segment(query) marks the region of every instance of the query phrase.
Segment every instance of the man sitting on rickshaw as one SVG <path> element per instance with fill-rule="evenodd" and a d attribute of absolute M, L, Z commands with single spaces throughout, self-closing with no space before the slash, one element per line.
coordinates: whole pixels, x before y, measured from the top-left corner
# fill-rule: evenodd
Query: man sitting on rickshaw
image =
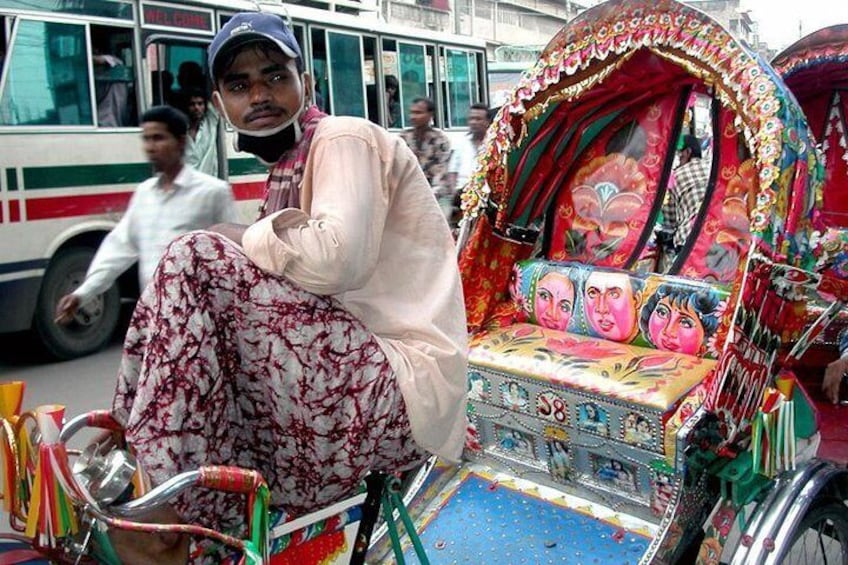
<path fill-rule="evenodd" d="M 259 470 L 270 486 L 272 503 L 292 514 L 307 513 L 350 494 L 369 470 L 401 471 L 420 463 L 430 451 L 453 461 L 460 457 L 465 431 L 466 324 L 459 276 L 451 236 L 414 155 L 402 140 L 364 119 L 326 116 L 313 105 L 299 45 L 282 19 L 273 14 L 245 13 L 234 16 L 215 38 L 208 52 L 216 106 L 237 131 L 239 147 L 273 164 L 261 219 L 250 227 L 228 224 L 211 228 L 219 233 L 194 232 L 173 242 L 140 300 L 128 332 L 113 408 L 142 466 L 155 483 L 203 465 L 234 465 Z M 241 508 L 232 495 L 197 490 L 175 500 L 173 506 L 148 517 L 152 521 L 186 521 L 226 531 L 240 520 Z M 124 562 L 185 561 L 186 541 L 122 532 L 112 537 Z"/>

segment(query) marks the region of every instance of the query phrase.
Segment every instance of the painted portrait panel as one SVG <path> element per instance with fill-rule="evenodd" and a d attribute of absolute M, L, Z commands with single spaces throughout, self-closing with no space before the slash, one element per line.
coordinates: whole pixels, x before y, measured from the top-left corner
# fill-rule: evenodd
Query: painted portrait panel
<path fill-rule="evenodd" d="M 497 441 L 497 447 L 503 452 L 526 459 L 534 459 L 534 441 L 532 436 L 528 433 L 499 425 L 495 425 L 495 433 Z"/>
<path fill-rule="evenodd" d="M 636 412 L 628 412 L 622 419 L 622 439 L 627 443 L 647 447 L 654 447 L 654 433 L 653 428 L 648 418 L 643 415 Z"/>
<path fill-rule="evenodd" d="M 594 477 L 600 482 L 631 492 L 636 492 L 636 484 L 637 471 L 634 465 L 615 459 L 593 454 L 591 456 L 593 473 Z"/>
<path fill-rule="evenodd" d="M 706 351 L 708 339 L 715 333 L 720 317 L 720 300 L 718 294 L 707 289 L 696 289 L 689 287 L 679 287 L 668 284 L 662 284 L 646 299 L 640 315 L 640 324 L 643 335 L 652 345 L 658 349 L 693 355 L 703 356 Z"/>
<path fill-rule="evenodd" d="M 639 333 L 638 315 L 641 298 L 639 282 L 626 273 L 592 271 L 584 284 L 583 300 L 586 319 L 594 333 L 601 337 L 612 341 L 630 343 Z"/>
<path fill-rule="evenodd" d="M 587 402 L 578 405 L 578 416 L 577 427 L 600 436 L 609 437 L 609 418 L 607 412 L 595 403 L 591 402 Z"/>
<path fill-rule="evenodd" d="M 529 394 L 527 390 L 516 381 L 507 381 L 500 384 L 500 389 L 501 399 L 504 406 L 513 410 L 524 411 L 528 411 L 529 398 Z"/>
<path fill-rule="evenodd" d="M 473 371 L 468 374 L 468 400 L 487 401 L 491 399 L 491 382 L 481 374 L 479 372 Z"/>
<path fill-rule="evenodd" d="M 559 440 L 547 440 L 548 462 L 549 471 L 552 477 L 558 481 L 563 482 L 567 481 L 571 479 L 571 459 L 570 448 L 566 442 Z"/>

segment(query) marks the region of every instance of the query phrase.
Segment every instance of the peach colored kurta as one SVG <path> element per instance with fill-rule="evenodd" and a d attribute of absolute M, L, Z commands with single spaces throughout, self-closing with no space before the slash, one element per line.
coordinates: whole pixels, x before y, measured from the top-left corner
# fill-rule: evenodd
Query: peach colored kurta
<path fill-rule="evenodd" d="M 465 381 L 467 338 L 464 305 L 453 241 L 449 229 L 416 159 L 402 139 L 363 119 L 331 116 L 317 125 L 301 188 L 301 209 L 284 209 L 257 222 L 244 233 L 243 244 L 247 256 L 265 271 L 282 275 L 311 293 L 334 296 L 375 335 L 393 368 L 406 405 L 414 440 L 423 448 L 453 461 L 459 458 L 465 437 Z"/>

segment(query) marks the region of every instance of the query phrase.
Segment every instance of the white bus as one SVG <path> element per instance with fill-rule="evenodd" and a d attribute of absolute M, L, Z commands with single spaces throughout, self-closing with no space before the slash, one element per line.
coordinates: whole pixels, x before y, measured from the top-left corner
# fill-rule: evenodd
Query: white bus
<path fill-rule="evenodd" d="M 374 12 L 346 13 L 296 5 L 235 0 L 169 2 L 154 0 L 0 0 L 0 309 L 0 333 L 33 329 L 51 355 L 67 359 L 94 351 L 109 341 L 118 320 L 121 296 L 133 296 L 132 276 L 127 276 L 79 314 L 71 325 L 60 327 L 52 321 L 56 300 L 79 284 L 98 245 L 119 218 L 137 184 L 152 173 L 141 148 L 138 115 L 151 105 L 166 102 L 180 89 L 180 66 L 187 62 L 198 63 L 206 76 L 206 48 L 219 27 L 237 11 L 261 9 L 288 17 L 303 48 L 306 66 L 313 74 L 325 110 L 331 114 L 358 115 L 394 129 L 409 126 L 409 105 L 413 98 L 426 95 L 436 101 L 436 125 L 457 135 L 465 129 L 469 105 L 487 100 L 485 43 L 471 38 L 387 25 Z M 233 152 L 228 133 L 221 128 L 219 174 L 230 181 L 245 221 L 254 219 L 267 171 L 251 156 Z M 398 80 L 398 96 L 390 113 L 384 86 L 390 74 Z M 113 64 L 102 70 L 92 57 L 107 54 Z M 337 2 L 352 11 L 355 1 Z"/>

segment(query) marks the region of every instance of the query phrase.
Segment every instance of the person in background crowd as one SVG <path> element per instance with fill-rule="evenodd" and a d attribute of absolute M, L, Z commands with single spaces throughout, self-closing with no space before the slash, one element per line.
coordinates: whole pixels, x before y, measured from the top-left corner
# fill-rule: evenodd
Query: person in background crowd
<path fill-rule="evenodd" d="M 132 125 L 129 106 L 130 86 L 132 79 L 129 75 L 129 70 L 118 56 L 102 53 L 96 50 L 93 56 L 95 85 L 97 106 L 98 127 L 126 127 Z"/>
<path fill-rule="evenodd" d="M 386 112 L 387 128 L 397 128 L 402 126 L 401 115 L 401 105 L 399 99 L 399 80 L 393 75 L 387 75 L 385 78 L 386 103 L 387 107 Z"/>
<path fill-rule="evenodd" d="M 445 209 L 452 209 L 453 188 L 447 185 L 447 168 L 451 153 L 450 141 L 445 133 L 433 126 L 435 106 L 431 99 L 424 98 L 415 98 L 411 105 L 411 120 L 414 127 L 405 129 L 401 135 L 416 156 L 427 180 L 435 195 L 439 201 L 446 216 Z"/>
<path fill-rule="evenodd" d="M 848 404 L 848 327 L 840 333 L 838 340 L 838 345 L 840 356 L 838 359 L 830 363 L 826 368 L 822 388 L 828 400 L 835 404 L 839 403 Z"/>
<path fill-rule="evenodd" d="M 468 116 L 468 125 L 469 131 L 459 145 L 453 149 L 449 166 L 446 186 L 452 189 L 451 201 L 452 207 L 449 217 L 449 221 L 453 227 L 459 220 L 458 216 L 461 191 L 465 186 L 474 170 L 483 142 L 484 137 L 493 115 L 484 103 L 476 103 L 471 106 Z"/>
<path fill-rule="evenodd" d="M 203 89 L 198 88 L 188 92 L 188 110 L 189 122 L 185 162 L 203 173 L 214 176 L 219 176 L 218 146 L 219 136 L 219 117 L 217 113 L 208 103 L 208 99 Z"/>
<path fill-rule="evenodd" d="M 85 280 L 76 290 L 60 299 L 56 311 L 56 322 L 62 324 L 70 323 L 79 308 L 109 288 L 118 277 L 135 262 L 139 261 L 139 276 L 141 289 L 147 284 L 168 244 L 177 236 L 193 229 L 201 229 L 221 222 L 236 221 L 237 217 L 232 191 L 226 182 L 199 172 L 182 161 L 187 140 L 188 121 L 184 114 L 169 106 L 157 106 L 149 109 L 142 116 L 142 138 L 145 151 L 157 174 L 140 185 L 133 195 L 124 216 L 103 241 L 88 270 Z"/>
<path fill-rule="evenodd" d="M 662 209 L 663 222 L 658 241 L 676 255 L 680 252 L 687 240 L 703 203 L 710 176 L 710 164 L 702 159 L 701 144 L 694 135 L 684 135 L 683 145 L 678 154 L 679 164 L 673 173 L 673 178 L 668 189 L 668 195 Z"/>
<path fill-rule="evenodd" d="M 370 470 L 400 471 L 416 466 L 432 452 L 453 461 L 460 457 L 466 432 L 466 318 L 453 240 L 414 155 L 399 137 L 362 118 L 327 116 L 310 103 L 312 83 L 294 35 L 279 15 L 252 12 L 234 15 L 214 38 L 209 50 L 209 65 L 214 81 L 213 102 L 235 131 L 239 147 L 272 164 L 262 218 L 251 226 L 227 224 L 185 235 L 172 243 L 138 304 L 129 329 L 112 409 L 141 465 L 154 484 L 205 465 L 237 465 L 258 470 L 269 484 L 272 506 L 283 508 L 290 517 L 307 513 L 351 494 Z M 243 503 L 231 494 L 196 488 L 149 515 L 149 521 L 184 521 L 228 531 L 243 525 Z M 160 564 L 187 555 L 194 561 L 212 559 L 202 546 L 189 549 L 187 539 L 110 533 L 121 560 Z"/>
<path fill-rule="evenodd" d="M 177 81 L 179 88 L 174 94 L 173 99 L 176 107 L 188 115 L 189 97 L 198 90 L 208 93 L 208 82 L 201 66 L 196 62 L 188 60 L 182 62 L 179 66 L 177 76 Z"/>

